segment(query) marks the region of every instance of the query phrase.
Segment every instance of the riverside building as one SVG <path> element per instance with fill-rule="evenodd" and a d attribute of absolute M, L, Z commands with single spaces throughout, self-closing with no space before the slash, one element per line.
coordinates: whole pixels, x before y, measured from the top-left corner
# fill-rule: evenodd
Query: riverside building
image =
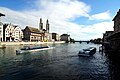
<path fill-rule="evenodd" d="M 110 49 L 114 51 L 120 51 L 120 8 L 116 15 L 113 19 L 114 23 L 114 30 L 111 35 L 110 35 L 106 38 L 109 43 L 109 44 L 111 48 Z"/>
<path fill-rule="evenodd" d="M 43 28 L 43 25 L 42 18 L 40 18 L 39 28 L 41 36 L 41 41 L 44 42 L 52 41 L 52 33 L 49 32 L 50 28 L 50 25 L 48 19 L 46 21 L 46 29 Z"/>
<path fill-rule="evenodd" d="M 62 34 L 60 37 L 60 40 L 63 41 L 70 41 L 70 35 L 66 34 Z"/>
<path fill-rule="evenodd" d="M 3 41 L 3 24 L 4 23 L 0 22 L 0 42 Z"/>
<path fill-rule="evenodd" d="M 4 24 L 3 27 L 3 41 L 22 41 L 23 37 L 23 33 L 21 29 L 18 25 L 14 25 L 10 23 L 11 24 Z"/>
<path fill-rule="evenodd" d="M 23 31 L 24 39 L 24 41 L 41 41 L 41 36 L 40 31 L 36 28 L 31 27 L 27 26 L 26 27 Z"/>
<path fill-rule="evenodd" d="M 46 29 L 43 29 L 43 25 L 42 18 L 40 18 L 39 27 L 39 29 L 27 26 L 26 27 L 23 31 L 24 36 L 24 40 L 27 41 L 39 41 L 43 42 L 52 41 L 52 35 L 53 34 L 49 33 L 49 22 L 47 18 L 46 23 Z"/>

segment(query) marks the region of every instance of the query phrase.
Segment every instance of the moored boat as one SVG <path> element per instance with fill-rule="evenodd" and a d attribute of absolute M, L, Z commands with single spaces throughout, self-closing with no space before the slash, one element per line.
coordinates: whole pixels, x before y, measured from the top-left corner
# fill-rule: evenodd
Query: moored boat
<path fill-rule="evenodd" d="M 96 48 L 94 47 L 90 47 L 86 49 L 84 49 L 81 51 L 79 51 L 78 56 L 91 56 L 95 54 L 96 52 Z"/>
<path fill-rule="evenodd" d="M 6 45 L 0 45 L 0 49 L 2 49 L 6 48 Z"/>
<path fill-rule="evenodd" d="M 36 47 L 26 47 L 19 50 L 16 50 L 16 54 L 24 53 L 33 52 L 44 50 L 52 49 L 54 47 L 46 46 L 38 46 Z"/>

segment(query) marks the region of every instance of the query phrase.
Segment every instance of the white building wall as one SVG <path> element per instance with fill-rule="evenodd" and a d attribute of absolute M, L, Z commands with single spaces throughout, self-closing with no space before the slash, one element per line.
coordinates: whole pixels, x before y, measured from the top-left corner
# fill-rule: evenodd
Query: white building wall
<path fill-rule="evenodd" d="M 23 33 L 20 27 L 16 26 L 18 27 L 15 27 L 14 31 L 15 35 L 15 39 L 13 40 L 18 41 L 22 41 L 23 35 Z"/>
<path fill-rule="evenodd" d="M 11 37 L 12 38 L 15 38 L 14 27 L 12 24 L 8 24 L 8 25 L 5 30 L 5 40 L 6 42 L 6 38 L 9 37 L 10 37 L 10 41 L 12 41 Z"/>
<path fill-rule="evenodd" d="M 4 23 L 0 22 L 0 42 L 3 41 L 3 24 Z"/>
<path fill-rule="evenodd" d="M 11 41 L 21 41 L 23 37 L 23 33 L 20 27 L 19 26 L 11 25 L 13 24 L 8 24 L 6 28 L 5 29 L 5 41 L 7 41 L 6 38 L 10 38 L 10 42 Z M 13 40 L 12 39 L 13 37 Z"/>

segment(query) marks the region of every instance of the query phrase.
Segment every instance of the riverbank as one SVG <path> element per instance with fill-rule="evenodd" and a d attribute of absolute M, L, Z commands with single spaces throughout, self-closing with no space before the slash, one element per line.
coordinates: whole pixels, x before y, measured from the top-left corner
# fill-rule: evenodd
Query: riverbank
<path fill-rule="evenodd" d="M 0 42 L 1 45 L 31 45 L 44 44 L 52 44 L 65 43 L 65 41 L 56 41 L 52 42 Z"/>

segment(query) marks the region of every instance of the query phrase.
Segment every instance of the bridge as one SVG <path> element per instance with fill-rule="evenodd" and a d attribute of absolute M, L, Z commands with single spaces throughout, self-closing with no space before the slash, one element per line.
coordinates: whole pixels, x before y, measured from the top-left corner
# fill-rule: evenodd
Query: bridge
<path fill-rule="evenodd" d="M 89 41 L 73 41 L 75 42 L 79 42 L 81 45 L 82 42 L 86 42 L 87 44 L 91 42 Z"/>

